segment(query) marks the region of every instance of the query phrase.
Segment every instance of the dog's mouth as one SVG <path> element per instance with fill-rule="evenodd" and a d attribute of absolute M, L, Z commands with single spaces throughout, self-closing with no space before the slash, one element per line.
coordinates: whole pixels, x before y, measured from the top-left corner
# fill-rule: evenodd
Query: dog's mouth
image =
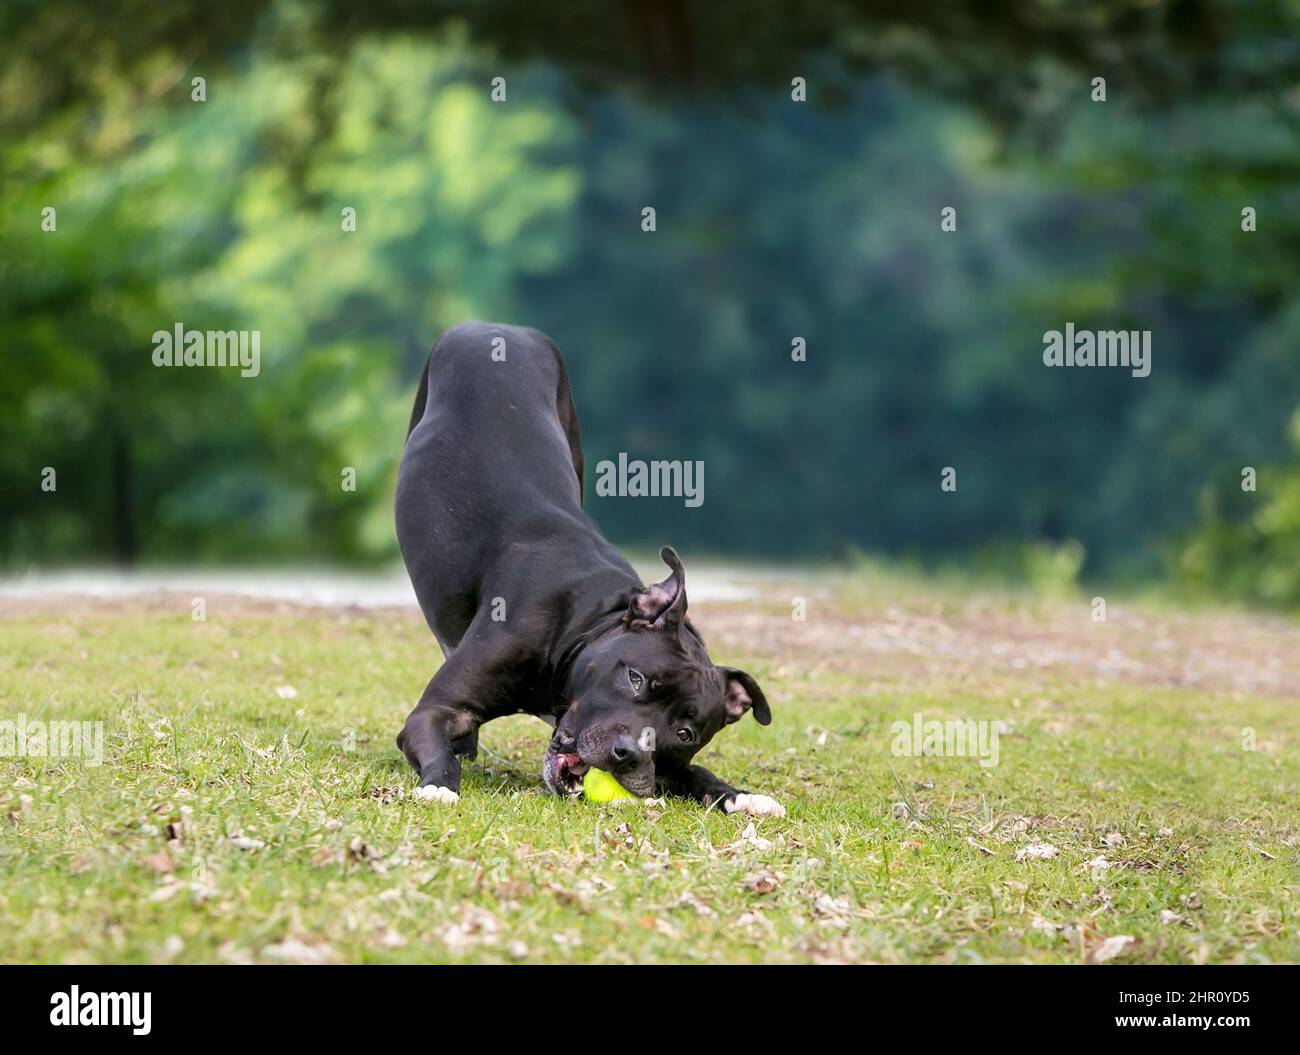
<path fill-rule="evenodd" d="M 576 749 L 566 752 L 558 751 L 553 745 L 548 747 L 543 764 L 543 780 L 552 792 L 563 797 L 579 797 L 583 791 L 583 778 L 590 768 L 589 764 L 584 762 Z"/>

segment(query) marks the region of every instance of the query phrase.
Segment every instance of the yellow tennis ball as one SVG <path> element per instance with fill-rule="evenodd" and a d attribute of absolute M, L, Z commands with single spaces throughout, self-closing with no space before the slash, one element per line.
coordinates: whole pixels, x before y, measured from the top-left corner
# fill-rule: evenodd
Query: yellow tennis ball
<path fill-rule="evenodd" d="M 621 786 L 613 775 L 592 767 L 586 773 L 583 780 L 584 797 L 588 802 L 603 803 L 624 799 L 632 799 L 636 797 Z"/>

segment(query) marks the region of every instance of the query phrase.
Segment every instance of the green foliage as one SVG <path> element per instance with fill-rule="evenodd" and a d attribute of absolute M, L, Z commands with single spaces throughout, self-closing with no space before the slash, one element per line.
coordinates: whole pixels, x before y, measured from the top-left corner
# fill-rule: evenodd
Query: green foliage
<path fill-rule="evenodd" d="M 594 498 L 591 511 L 617 541 L 719 552 L 826 558 L 859 550 L 1006 566 L 1064 589 L 1082 575 L 1155 575 L 1169 543 L 1190 533 L 1206 483 L 1245 464 L 1278 466 L 1261 482 L 1260 506 L 1284 500 L 1265 490 L 1293 472 L 1284 426 L 1300 402 L 1294 189 L 1300 151 L 1279 85 L 1289 83 L 1294 10 L 1223 2 L 1167 10 L 1129 3 L 1047 4 L 981 18 L 954 35 L 946 14 L 768 3 L 765 20 L 695 5 L 661 37 L 638 25 L 628 39 L 663 43 L 659 73 L 585 41 L 597 5 L 571 3 L 568 20 L 520 20 L 512 4 L 489 4 L 467 22 L 457 6 L 379 2 L 360 14 L 331 3 L 179 4 L 169 24 L 109 5 L 71 23 L 64 2 L 3 18 L 22 48 L 0 74 L 4 253 L 0 268 L 2 560 L 11 566 L 79 558 L 194 560 L 392 557 L 391 484 L 417 371 L 440 330 L 474 316 L 531 324 L 552 333 L 570 361 L 590 464 L 619 453 L 705 462 L 705 505 Z M 1153 376 L 1043 368 L 1041 335 L 1066 323 L 1153 330 Z M 150 334 L 175 325 L 261 330 L 264 370 L 256 379 L 150 365 Z M 788 98 L 793 56 L 812 85 L 809 105 Z M 1097 69 L 1108 75 L 1108 102 L 1092 103 L 1087 82 Z M 69 64 L 66 55 L 97 38 L 97 63 Z M 507 74 L 508 103 L 489 101 L 488 78 Z M 189 100 L 193 75 L 209 77 L 208 102 Z M 709 69 L 687 58 L 726 38 Z M 939 209 L 957 208 L 958 233 L 940 232 Z M 38 489 L 43 466 L 60 471 L 55 495 Z M 44 206 L 58 206 L 58 233 L 39 230 Z M 1246 545 L 1227 563 L 1244 570 L 1261 547 Z M 643 206 L 658 209 L 658 231 L 640 231 Z M 1241 231 L 1240 210 L 1257 209 L 1259 231 Z M 807 340 L 808 362 L 790 361 L 793 337 Z M 957 469 L 957 491 L 939 490 L 944 466 Z M 342 209 L 356 209 L 357 231 L 341 230 Z M 1214 27 L 1228 20 L 1236 32 L 1220 47 Z M 344 469 L 356 469 L 357 491 L 339 486 Z M 1059 33 L 1023 35 L 1021 19 Z"/>
<path fill-rule="evenodd" d="M 574 196 L 574 174 L 558 165 L 523 183 L 530 156 L 562 143 L 569 119 L 547 104 L 520 106 L 487 129 L 486 98 L 453 81 L 456 60 L 397 44 L 357 50 L 340 79 L 346 102 L 334 133 L 297 186 L 267 141 L 289 136 L 311 90 L 310 72 L 297 63 L 260 65 L 207 104 L 156 114 L 131 155 L 24 183 L 7 209 L 9 258 L 0 313 L 15 354 L 0 393 L 18 411 L 0 424 L 0 473 L 16 500 L 4 545 L 10 560 L 46 560 L 107 553 L 122 557 L 239 559 L 392 556 L 389 493 L 410 404 L 408 382 L 445 320 L 503 312 L 519 276 L 552 266 L 565 252 L 564 210 Z M 229 371 L 154 368 L 150 334 L 180 322 L 193 329 L 258 329 L 262 337 L 262 373 L 246 380 Z M 44 464 L 59 469 L 59 491 L 48 495 L 34 485 Z M 44 233 L 33 219 L 58 202 L 58 230 Z M 394 96 L 408 91 L 420 103 L 388 118 Z M 342 230 L 342 208 L 356 209 L 358 232 Z M 344 467 L 356 469 L 357 492 L 340 486 Z"/>
<path fill-rule="evenodd" d="M 1206 593 L 1276 606 L 1300 608 L 1300 412 L 1291 422 L 1291 434 L 1296 453 L 1295 461 L 1255 467 L 1257 491 L 1243 490 L 1241 477 L 1227 480 L 1205 491 L 1203 523 L 1177 553 L 1174 571 L 1179 584 Z"/>

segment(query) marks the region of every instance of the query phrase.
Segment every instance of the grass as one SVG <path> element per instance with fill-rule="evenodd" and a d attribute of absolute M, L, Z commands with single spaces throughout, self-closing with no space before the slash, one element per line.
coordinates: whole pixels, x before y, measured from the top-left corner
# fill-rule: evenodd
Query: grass
<path fill-rule="evenodd" d="M 860 573 L 846 580 L 767 581 L 754 602 L 693 607 L 716 658 L 759 675 L 774 706 L 769 729 L 747 720 L 720 735 L 699 759 L 736 785 L 780 797 L 789 817 L 749 822 L 671 799 L 660 808 L 564 803 L 542 793 L 538 771 L 548 729 L 525 716 L 487 726 L 480 763 L 467 766 L 462 801 L 453 809 L 420 803 L 392 739 L 436 662 L 436 648 L 416 612 L 319 609 L 209 596 L 206 621 L 193 621 L 189 596 L 161 595 L 137 601 L 50 600 L 0 608 L 0 716 L 104 722 L 105 762 L 95 769 L 80 760 L 0 757 L 0 961 L 525 961 L 1246 962 L 1297 961 L 1300 902 L 1300 626 L 1264 616 L 1127 609 L 1113 602 L 1106 623 L 1093 623 L 1089 602 L 962 593 Z M 895 756 L 891 722 L 927 718 L 1002 721 L 998 766 L 982 767 L 974 757 Z M 790 619 L 792 595 L 807 597 L 807 622 Z"/>

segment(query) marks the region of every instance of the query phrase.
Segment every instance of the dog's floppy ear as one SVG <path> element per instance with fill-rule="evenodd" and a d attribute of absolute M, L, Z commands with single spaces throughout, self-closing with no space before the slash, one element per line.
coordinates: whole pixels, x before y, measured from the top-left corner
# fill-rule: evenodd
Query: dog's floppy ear
<path fill-rule="evenodd" d="M 724 698 L 727 724 L 737 721 L 752 707 L 755 720 L 761 725 L 768 726 L 771 722 L 771 715 L 768 703 L 763 692 L 756 682 L 747 672 L 734 668 L 719 666 L 715 668 L 724 674 L 725 684 L 725 694 Z"/>
<path fill-rule="evenodd" d="M 625 617 L 625 624 L 631 628 L 678 629 L 686 613 L 687 602 L 684 567 L 672 547 L 664 546 L 660 552 L 660 557 L 671 570 L 670 575 L 664 580 L 634 594 Z"/>

